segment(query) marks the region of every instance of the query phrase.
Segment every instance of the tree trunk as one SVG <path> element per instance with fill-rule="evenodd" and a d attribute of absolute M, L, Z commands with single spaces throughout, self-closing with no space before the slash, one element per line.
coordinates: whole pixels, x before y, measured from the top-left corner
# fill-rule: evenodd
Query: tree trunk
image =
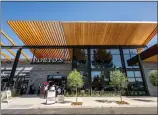
<path fill-rule="evenodd" d="M 76 103 L 77 101 L 77 86 L 76 88 Z"/>
<path fill-rule="evenodd" d="M 120 97 L 122 103 L 122 91 L 120 91 Z"/>

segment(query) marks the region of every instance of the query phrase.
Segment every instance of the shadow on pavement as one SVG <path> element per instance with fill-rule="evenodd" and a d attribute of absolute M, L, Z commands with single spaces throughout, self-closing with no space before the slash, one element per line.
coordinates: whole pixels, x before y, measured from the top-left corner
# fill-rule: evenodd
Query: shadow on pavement
<path fill-rule="evenodd" d="M 96 102 L 105 103 L 115 103 L 115 101 L 103 100 L 95 100 Z"/>
<path fill-rule="evenodd" d="M 152 100 L 139 99 L 133 99 L 133 100 L 145 102 L 156 102 Z"/>
<path fill-rule="evenodd" d="M 62 102 L 57 102 L 55 103 L 61 104 L 72 103 L 72 101 L 66 101 Z M 47 105 L 45 101 L 44 103 L 40 103 L 46 105 Z"/>

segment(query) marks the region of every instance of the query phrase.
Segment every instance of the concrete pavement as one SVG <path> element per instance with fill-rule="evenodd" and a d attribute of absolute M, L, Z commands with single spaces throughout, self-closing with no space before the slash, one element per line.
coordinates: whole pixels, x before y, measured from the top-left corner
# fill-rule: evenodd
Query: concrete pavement
<path fill-rule="evenodd" d="M 71 115 L 78 114 L 157 114 L 157 107 L 120 107 L 122 108 L 114 107 L 107 107 L 105 108 L 53 108 L 49 109 L 51 108 L 43 109 L 45 108 L 37 109 L 11 109 L 3 110 L 1 111 L 2 115 L 5 114 L 13 114 L 11 115 L 16 114 L 67 114 Z"/>
<path fill-rule="evenodd" d="M 75 101 L 75 97 L 66 97 L 64 103 L 57 103 L 49 105 L 47 105 L 45 104 L 46 100 L 41 97 L 33 96 L 21 96 L 23 97 L 19 97 L 13 98 L 11 102 L 9 103 L 1 103 L 1 109 L 30 109 L 47 108 L 82 108 L 94 108 L 99 107 L 97 108 L 108 107 L 157 107 L 157 97 L 123 97 L 123 100 L 129 103 L 129 105 L 119 105 L 114 101 L 120 101 L 120 98 L 118 97 L 78 97 L 78 101 L 82 101 L 83 103 L 83 105 L 81 106 L 71 106 L 71 102 Z M 108 102 L 111 101 L 111 103 Z"/>

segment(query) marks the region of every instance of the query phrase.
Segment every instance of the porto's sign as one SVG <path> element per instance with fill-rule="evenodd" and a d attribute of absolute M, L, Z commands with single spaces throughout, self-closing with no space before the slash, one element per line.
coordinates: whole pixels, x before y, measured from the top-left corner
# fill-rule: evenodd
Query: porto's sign
<path fill-rule="evenodd" d="M 64 63 L 64 60 L 60 58 L 34 58 L 31 63 L 34 64 L 47 64 L 60 63 Z"/>

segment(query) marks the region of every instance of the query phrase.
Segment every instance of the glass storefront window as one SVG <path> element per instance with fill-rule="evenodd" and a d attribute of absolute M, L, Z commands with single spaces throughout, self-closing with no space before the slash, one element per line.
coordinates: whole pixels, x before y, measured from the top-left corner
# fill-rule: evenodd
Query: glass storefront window
<path fill-rule="evenodd" d="M 135 82 L 135 78 L 128 78 L 128 82 Z"/>
<path fill-rule="evenodd" d="M 73 56 L 73 63 L 72 61 L 73 65 L 73 68 L 87 68 L 88 60 L 87 62 L 88 58 L 87 51 L 86 49 L 74 49 Z"/>
<path fill-rule="evenodd" d="M 136 55 L 137 53 L 137 49 L 130 49 L 130 53 L 131 55 L 134 54 Z"/>
<path fill-rule="evenodd" d="M 119 49 L 92 49 L 91 52 L 92 53 L 91 58 L 91 68 L 122 68 L 122 66 L 120 54 Z"/>
<path fill-rule="evenodd" d="M 102 87 L 102 82 L 101 71 L 93 71 L 91 72 L 92 86 L 92 90 L 97 91 L 101 91 Z"/>
<path fill-rule="evenodd" d="M 127 71 L 127 75 L 130 79 L 130 77 L 134 77 L 134 72 L 132 71 Z"/>
<path fill-rule="evenodd" d="M 132 91 L 141 91 L 145 90 L 144 87 L 143 81 L 140 71 L 127 71 L 128 80 L 129 84 L 129 90 Z"/>
<path fill-rule="evenodd" d="M 129 49 L 123 49 L 123 54 L 130 54 Z"/>
<path fill-rule="evenodd" d="M 88 72 L 86 71 L 81 71 L 79 72 L 83 75 L 84 83 L 83 89 L 88 89 L 89 87 L 89 83 Z"/>
<path fill-rule="evenodd" d="M 124 55 L 125 62 L 126 68 L 132 68 L 132 66 L 128 66 L 127 60 L 130 59 L 130 55 Z"/>
<path fill-rule="evenodd" d="M 112 59 L 113 67 L 120 68 L 122 68 L 122 65 L 120 55 L 112 55 Z"/>
<path fill-rule="evenodd" d="M 141 77 L 141 75 L 140 71 L 135 71 L 134 74 L 135 72 L 135 77 Z"/>
<path fill-rule="evenodd" d="M 137 49 L 123 49 L 124 59 L 126 67 L 127 68 L 139 68 L 139 66 L 140 65 L 136 64 L 132 66 L 128 66 L 127 61 L 129 59 L 133 57 L 137 54 Z"/>
<path fill-rule="evenodd" d="M 142 82 L 143 81 L 142 78 L 136 78 L 136 81 Z"/>
<path fill-rule="evenodd" d="M 112 54 L 116 54 L 120 55 L 120 53 L 119 49 L 110 49 L 110 53 Z"/>

